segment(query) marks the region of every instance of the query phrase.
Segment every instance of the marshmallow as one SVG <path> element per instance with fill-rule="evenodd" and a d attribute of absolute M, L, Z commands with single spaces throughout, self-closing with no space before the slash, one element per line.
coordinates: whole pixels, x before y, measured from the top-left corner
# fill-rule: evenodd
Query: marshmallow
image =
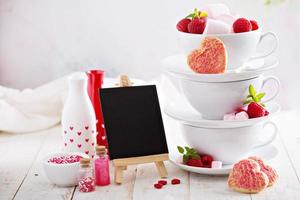
<path fill-rule="evenodd" d="M 236 17 L 234 15 L 228 14 L 224 14 L 220 15 L 215 19 L 222 22 L 230 26 L 232 26 L 235 21 L 236 21 Z"/>
<path fill-rule="evenodd" d="M 207 5 L 203 8 L 201 10 L 206 12 L 207 13 L 209 18 L 215 19 L 219 16 L 225 14 L 226 14 L 230 15 L 230 11 L 228 7 L 224 4 L 209 4 Z"/>
<path fill-rule="evenodd" d="M 223 22 L 208 18 L 207 21 L 205 29 L 203 33 L 204 34 L 223 34 L 230 33 L 231 28 L 232 27 L 227 24 Z"/>
<path fill-rule="evenodd" d="M 222 167 L 222 161 L 212 161 L 211 166 L 211 168 L 216 169 L 221 169 Z"/>
<path fill-rule="evenodd" d="M 249 117 L 247 113 L 248 112 L 242 111 L 240 112 L 235 114 L 235 120 L 244 120 L 249 119 Z"/>
<path fill-rule="evenodd" d="M 235 120 L 235 113 L 228 113 L 230 114 L 225 114 L 223 118 L 226 122 L 227 121 Z"/>

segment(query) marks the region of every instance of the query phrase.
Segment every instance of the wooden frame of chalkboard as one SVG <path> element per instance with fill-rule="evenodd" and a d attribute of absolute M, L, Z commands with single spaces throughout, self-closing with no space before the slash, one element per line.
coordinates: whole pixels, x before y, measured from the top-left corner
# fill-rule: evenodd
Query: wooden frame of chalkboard
<path fill-rule="evenodd" d="M 145 86 L 125 87 L 100 89 L 100 98 L 108 144 L 109 154 L 115 167 L 115 182 L 121 184 L 123 180 L 122 173 L 127 167 L 127 165 L 139 164 L 153 162 L 155 163 L 161 177 L 167 177 L 167 171 L 164 165 L 163 161 L 168 160 L 168 148 L 159 103 L 158 97 L 155 85 L 147 85 Z"/>

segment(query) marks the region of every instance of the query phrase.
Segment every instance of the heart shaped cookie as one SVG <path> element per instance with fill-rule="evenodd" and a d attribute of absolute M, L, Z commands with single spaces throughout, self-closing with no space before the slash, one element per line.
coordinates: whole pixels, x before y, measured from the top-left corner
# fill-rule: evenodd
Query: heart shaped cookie
<path fill-rule="evenodd" d="M 268 187 L 273 185 L 277 180 L 278 178 L 278 174 L 275 169 L 270 166 L 265 164 L 262 159 L 254 156 L 247 158 L 255 161 L 260 165 L 261 171 L 265 173 L 268 177 L 269 182 Z"/>
<path fill-rule="evenodd" d="M 205 37 L 201 42 L 199 49 L 197 49 L 191 52 L 188 56 L 187 61 L 190 68 L 197 73 L 208 74 L 217 74 L 224 73 L 226 69 L 227 65 L 227 54 L 226 49 L 224 44 L 219 38 L 209 36 L 211 37 Z"/>
<path fill-rule="evenodd" d="M 257 193 L 263 190 L 268 186 L 269 182 L 267 175 L 263 172 L 261 170 L 259 164 L 255 161 L 251 159 L 245 159 L 240 161 L 234 165 L 232 171 L 231 171 L 228 179 L 228 183 L 229 187 L 239 192 L 246 193 Z"/>

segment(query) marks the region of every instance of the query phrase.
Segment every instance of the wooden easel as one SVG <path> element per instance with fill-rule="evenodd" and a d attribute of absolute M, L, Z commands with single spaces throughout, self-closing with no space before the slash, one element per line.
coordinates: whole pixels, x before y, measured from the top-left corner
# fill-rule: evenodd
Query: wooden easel
<path fill-rule="evenodd" d="M 128 165 L 133 165 L 138 164 L 149 163 L 154 162 L 161 178 L 164 178 L 168 176 L 168 174 L 165 166 L 163 161 L 169 160 L 169 158 L 168 154 L 159 154 L 155 155 L 144 156 L 128 158 L 115 159 L 112 161 L 115 168 L 115 170 L 114 179 L 116 184 L 122 184 L 123 180 L 123 171 L 126 170 Z"/>

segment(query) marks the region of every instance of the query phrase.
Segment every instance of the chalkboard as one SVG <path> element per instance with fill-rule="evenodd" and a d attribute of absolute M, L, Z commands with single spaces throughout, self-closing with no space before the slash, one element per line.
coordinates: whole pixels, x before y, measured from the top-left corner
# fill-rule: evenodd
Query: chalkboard
<path fill-rule="evenodd" d="M 111 159 L 136 157 L 139 156 L 145 156 L 159 154 L 168 153 L 168 149 L 165 134 L 158 98 L 156 88 L 154 85 L 148 85 L 146 86 L 123 87 L 115 88 L 108 88 L 100 89 L 100 98 L 108 144 L 109 154 Z"/>

